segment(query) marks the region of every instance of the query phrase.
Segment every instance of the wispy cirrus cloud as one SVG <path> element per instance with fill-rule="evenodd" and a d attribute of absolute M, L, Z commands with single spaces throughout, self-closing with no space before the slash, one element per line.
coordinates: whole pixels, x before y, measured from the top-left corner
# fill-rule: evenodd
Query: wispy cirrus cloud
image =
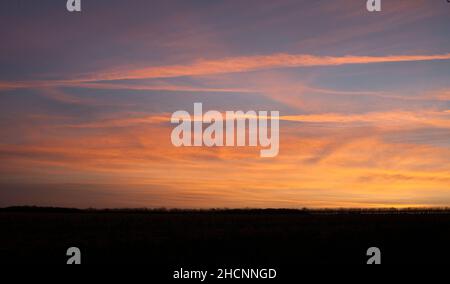
<path fill-rule="evenodd" d="M 379 126 L 388 126 L 392 127 L 396 126 L 405 125 L 415 126 L 424 125 L 437 127 L 450 128 L 450 117 L 446 111 L 431 111 L 433 110 L 425 111 L 411 112 L 398 110 L 400 111 L 378 112 L 374 112 L 362 114 L 349 114 L 329 113 L 302 115 L 283 116 L 279 119 L 287 121 L 321 123 L 340 123 L 338 124 L 358 123 L 371 124 Z"/>
<path fill-rule="evenodd" d="M 0 82 L 0 89 L 33 88 L 38 87 L 61 86 L 73 86 L 105 88 L 114 87 L 105 83 L 94 85 L 85 85 L 82 83 L 105 81 L 170 78 L 189 76 L 204 76 L 221 74 L 247 72 L 270 69 L 304 67 L 331 66 L 337 66 L 355 64 L 367 64 L 397 62 L 410 62 L 444 60 L 450 60 L 450 53 L 445 54 L 423 55 L 399 55 L 377 56 L 320 56 L 304 54 L 291 54 L 282 53 L 276 54 L 257 56 L 240 56 L 209 60 L 199 60 L 193 63 L 182 65 L 175 65 L 159 66 L 144 68 L 136 68 L 128 67 L 116 68 L 117 71 L 101 70 L 91 74 L 83 75 L 75 75 L 74 78 L 63 80 Z M 200 89 L 164 86 L 147 86 L 139 88 L 143 89 L 163 90 L 167 89 L 171 90 L 186 89 L 193 91 L 200 91 Z M 131 85 L 123 85 L 116 85 L 116 88 L 138 88 Z"/>
<path fill-rule="evenodd" d="M 109 10 L 93 4 L 97 12 L 69 22 L 42 8 L 26 14 L 21 8 L 10 9 L 0 18 L 3 42 L 0 46 L 0 110 L 0 203 L 8 206 L 17 203 L 72 206 L 192 207 L 413 206 L 450 205 L 449 147 L 450 119 L 448 81 L 450 57 L 447 14 L 440 1 L 418 0 L 387 1 L 378 15 L 368 14 L 361 0 L 329 1 L 244 1 L 233 3 L 226 1 L 205 5 L 201 1 L 188 5 L 181 1 L 140 1 L 124 10 L 121 4 L 113 2 Z M 172 111 L 180 109 L 191 110 L 192 104 L 201 100 L 209 110 L 279 110 L 281 114 L 280 155 L 272 160 L 259 160 L 258 150 L 252 147 L 234 148 L 173 147 L 170 141 Z"/>
<path fill-rule="evenodd" d="M 367 130 L 355 128 L 349 129 L 345 135 L 332 129 L 326 129 L 311 136 L 286 130 L 283 136 L 283 147 L 279 157 L 275 161 L 263 162 L 249 149 L 200 148 L 196 147 L 175 148 L 167 143 L 162 143 L 171 129 L 152 127 L 150 133 L 147 126 L 142 125 L 137 131 L 132 128 L 119 128 L 102 137 L 96 132 L 79 132 L 77 142 L 69 137 L 42 137 L 42 141 L 33 145 L 0 145 L 0 157 L 4 162 L 0 167 L 5 174 L 0 176 L 2 182 L 14 180 L 40 182 L 63 185 L 75 179 L 78 184 L 113 184 L 123 196 L 132 196 L 130 180 L 137 181 L 141 186 L 143 196 L 152 196 L 145 192 L 154 193 L 169 186 L 176 191 L 170 191 L 165 199 L 154 199 L 152 204 L 145 198 L 133 206 L 177 206 L 167 202 L 167 198 L 174 198 L 180 194 L 194 193 L 197 198 L 181 204 L 187 207 L 208 207 L 212 201 L 217 206 L 232 206 L 238 202 L 244 202 L 250 206 L 257 204 L 279 207 L 312 206 L 343 206 L 352 200 L 352 206 L 363 206 L 364 202 L 379 200 L 378 206 L 406 198 L 410 204 L 424 204 L 425 200 L 416 193 L 432 192 L 444 198 L 448 198 L 448 182 L 450 178 L 445 166 L 448 161 L 448 148 L 406 143 L 388 143 L 376 135 L 370 136 L 364 134 Z M 219 175 L 204 176 L 204 171 L 222 173 Z M 223 196 L 223 203 L 217 201 Z M 131 203 L 123 202 L 124 206 Z"/>
<path fill-rule="evenodd" d="M 423 126 L 433 127 L 450 128 L 450 120 L 449 111 L 424 110 L 415 112 L 398 110 L 398 111 L 393 110 L 388 112 L 374 112 L 357 114 L 337 113 L 326 113 L 293 115 L 281 115 L 278 119 L 285 122 L 311 123 L 324 124 L 336 124 L 352 126 L 359 125 L 371 125 L 380 127 L 385 126 L 393 127 L 408 126 L 418 127 Z M 117 118 L 104 120 L 88 123 L 69 125 L 63 125 L 60 127 L 79 128 L 104 128 L 123 127 L 146 124 L 165 124 L 170 123 L 171 113 L 160 113 L 151 115 L 121 118 Z M 241 117 L 237 116 L 234 118 L 241 119 L 248 119 L 252 118 L 271 119 L 271 117 L 257 116 L 248 115 L 244 113 Z M 203 119 L 195 116 L 192 121 L 200 121 Z M 222 113 L 225 120 L 226 114 Z"/>
<path fill-rule="evenodd" d="M 242 56 L 211 60 L 200 60 L 194 63 L 185 65 L 176 65 L 152 67 L 139 69 L 130 68 L 122 71 L 110 72 L 99 72 L 83 78 L 79 80 L 89 81 L 110 80 L 140 79 L 159 78 L 166 78 L 188 76 L 195 76 L 243 72 L 279 68 L 305 67 L 326 66 L 336 66 L 352 64 L 365 64 L 395 62 L 409 62 L 439 60 L 450 60 L 450 53 L 445 54 L 425 55 L 401 55 L 379 56 L 344 56 L 340 57 L 307 55 L 303 54 L 288 54 L 282 53 L 277 54 L 258 56 Z"/>
<path fill-rule="evenodd" d="M 444 89 L 442 90 L 438 90 L 430 92 L 425 95 L 425 97 L 435 99 L 441 101 L 450 101 L 450 89 Z"/>

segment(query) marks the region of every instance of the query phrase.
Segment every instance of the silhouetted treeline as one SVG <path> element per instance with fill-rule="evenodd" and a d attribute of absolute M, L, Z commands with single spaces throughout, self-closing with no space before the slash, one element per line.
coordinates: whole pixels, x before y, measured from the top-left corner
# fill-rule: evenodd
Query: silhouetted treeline
<path fill-rule="evenodd" d="M 207 209 L 183 209 L 151 208 L 128 208 L 106 209 L 97 209 L 93 208 L 85 209 L 54 207 L 22 206 L 11 206 L 13 207 L 0 208 L 0 212 L 19 212 L 30 213 L 34 212 L 51 213 L 125 213 L 152 214 L 178 214 L 182 213 L 191 214 L 195 213 L 198 214 L 281 214 L 325 214 L 329 215 L 338 214 L 450 214 L 450 208 L 445 207 L 439 208 L 405 208 L 401 209 L 393 208 L 347 208 L 331 209 L 327 208 L 319 209 L 311 209 L 307 208 L 297 209 L 277 209 L 273 208 L 261 209 L 248 208 L 238 209 L 219 208 Z"/>
<path fill-rule="evenodd" d="M 160 209 L 110 209 L 106 210 L 28 207 L 12 207 L 0 209 L 0 264 L 23 263 L 67 263 L 66 250 L 71 247 L 78 247 L 82 252 L 82 263 L 117 264 L 142 264 L 161 265 L 168 268 L 209 264 L 219 266 L 249 265 L 253 266 L 276 267 L 293 264 L 297 269 L 299 264 L 344 264 L 348 263 L 363 264 L 367 262 L 367 248 L 376 247 L 382 251 L 382 263 L 392 264 L 447 263 L 450 252 L 450 212 L 449 208 L 411 209 L 298 209 L 222 209 L 200 210 Z"/>

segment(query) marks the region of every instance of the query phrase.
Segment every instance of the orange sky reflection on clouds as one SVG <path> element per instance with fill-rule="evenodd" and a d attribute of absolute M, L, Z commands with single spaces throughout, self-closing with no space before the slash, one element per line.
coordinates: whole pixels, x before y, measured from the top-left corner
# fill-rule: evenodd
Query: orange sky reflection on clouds
<path fill-rule="evenodd" d="M 255 149 L 221 148 L 175 148 L 167 142 L 171 127 L 150 125 L 145 122 L 132 127 L 119 124 L 103 125 L 109 129 L 101 138 L 95 134 L 80 135 L 77 140 L 65 139 L 42 140 L 42 145 L 20 147 L 0 146 L 2 159 L 8 164 L 3 168 L 16 169 L 10 176 L 49 183 L 62 184 L 71 184 L 75 177 L 77 182 L 95 188 L 95 184 L 113 184 L 117 187 L 122 186 L 125 196 L 129 185 L 138 184 L 143 189 L 147 183 L 151 192 L 166 191 L 166 187 L 175 192 L 190 192 L 207 197 L 207 201 L 191 200 L 182 207 L 207 207 L 215 195 L 220 196 L 218 207 L 234 207 L 235 202 L 243 202 L 244 206 L 286 207 L 309 206 L 346 206 L 351 204 L 347 198 L 359 200 L 363 196 L 371 197 L 359 205 L 376 207 L 383 202 L 369 202 L 373 198 L 395 203 L 400 206 L 419 205 L 446 205 L 435 200 L 425 204 L 421 204 L 421 196 L 427 196 L 427 190 L 449 199 L 447 187 L 450 182 L 448 167 L 450 152 L 449 148 L 400 143 L 387 143 L 382 137 L 395 130 L 372 129 L 368 127 L 348 127 L 338 130 L 332 127 L 323 129 L 311 137 L 307 133 L 316 126 L 289 126 L 283 128 L 280 155 L 276 159 L 262 160 Z M 152 200 L 153 206 L 172 206 L 169 200 Z M 302 133 L 302 128 L 312 128 Z M 134 206 L 146 206 L 145 202 Z"/>
<path fill-rule="evenodd" d="M 448 12 L 435 1 L 404 0 L 385 2 L 382 14 L 367 14 L 359 0 L 347 0 L 337 3 L 309 1 L 218 1 L 209 5 L 174 0 L 169 3 L 164 1 L 140 2 L 125 9 L 122 1 L 112 2 L 107 12 L 96 2 L 80 17 L 66 18 L 47 4 L 24 15 L 18 6 L 0 10 L 10 14 L 0 16 L 0 30 L 4 39 L 0 48 L 0 180 L 0 206 L 33 205 L 83 207 L 164 207 L 197 208 L 224 207 L 300 208 L 305 207 L 385 207 L 450 206 L 450 28 Z M 174 111 L 185 110 L 192 114 L 195 102 L 203 102 L 204 111 L 280 111 L 280 154 L 272 159 L 260 158 L 259 148 L 172 147 L 170 117 Z"/>

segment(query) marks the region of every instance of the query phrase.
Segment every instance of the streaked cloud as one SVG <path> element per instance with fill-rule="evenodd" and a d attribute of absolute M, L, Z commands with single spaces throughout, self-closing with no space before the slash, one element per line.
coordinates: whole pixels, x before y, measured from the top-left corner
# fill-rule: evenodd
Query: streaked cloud
<path fill-rule="evenodd" d="M 243 72 L 279 68 L 305 67 L 324 66 L 335 66 L 351 64 L 366 64 L 396 62 L 409 62 L 439 60 L 450 60 L 450 53 L 446 54 L 434 55 L 408 55 L 386 56 L 373 57 L 369 56 L 345 56 L 341 57 L 325 56 L 285 54 L 277 54 L 262 56 L 236 57 L 213 60 L 201 60 L 192 64 L 153 67 L 140 69 L 131 69 L 115 72 L 97 72 L 93 75 L 80 79 L 82 81 L 118 80 L 133 79 L 165 78 L 187 76 L 195 76 Z"/>
<path fill-rule="evenodd" d="M 0 27 L 3 36 L 0 51 L 0 206 L 20 204 L 33 205 L 91 207 L 315 207 L 365 207 L 450 206 L 450 72 L 450 44 L 448 14 L 439 1 L 411 0 L 386 1 L 379 15 L 368 14 L 361 0 L 325 1 L 254 0 L 237 2 L 219 1 L 208 3 L 176 1 L 138 1 L 125 9 L 117 0 L 104 10 L 104 4 L 92 3 L 84 17 L 70 17 L 49 3 L 24 12 L 21 4 L 1 10 Z M 267 161 L 259 158 L 259 149 L 250 147 L 236 148 L 173 147 L 170 141 L 172 111 L 183 109 L 191 113 L 194 102 L 202 102 L 206 108 L 221 111 L 280 110 L 280 155 Z"/>

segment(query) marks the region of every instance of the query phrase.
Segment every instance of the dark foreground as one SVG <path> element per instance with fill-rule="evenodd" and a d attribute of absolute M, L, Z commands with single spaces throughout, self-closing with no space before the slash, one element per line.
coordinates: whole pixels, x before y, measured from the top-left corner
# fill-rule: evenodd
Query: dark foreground
<path fill-rule="evenodd" d="M 348 263 L 363 264 L 367 262 L 366 250 L 370 247 L 379 247 L 382 253 L 382 263 L 436 263 L 449 262 L 450 248 L 450 211 L 302 211 L 282 210 L 194 211 L 88 211 L 53 209 L 14 208 L 10 209 L 0 209 L 0 263 L 67 263 L 66 251 L 70 247 L 81 248 L 83 263 L 144 263 L 174 266 L 209 264 L 218 266 L 235 265 L 252 265 L 277 266 L 307 263 Z"/>

